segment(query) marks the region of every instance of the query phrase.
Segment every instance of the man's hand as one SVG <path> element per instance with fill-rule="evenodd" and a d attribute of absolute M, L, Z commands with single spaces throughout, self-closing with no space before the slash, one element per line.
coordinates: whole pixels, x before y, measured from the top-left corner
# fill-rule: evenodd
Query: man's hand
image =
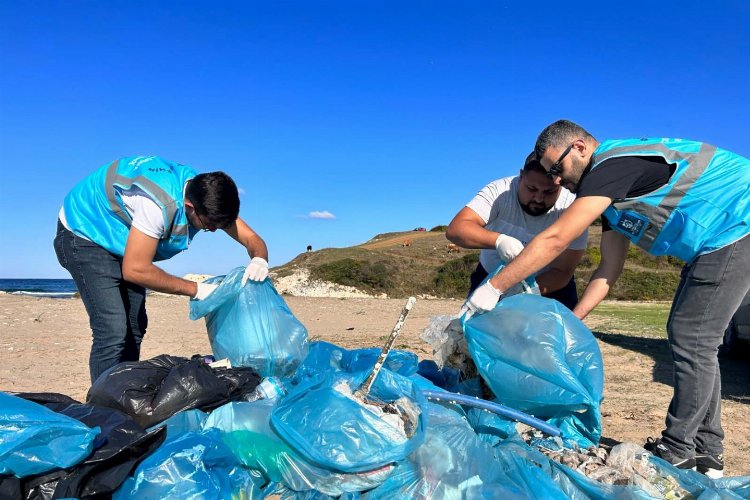
<path fill-rule="evenodd" d="M 260 257 L 253 257 L 246 268 L 242 278 L 241 285 L 244 286 L 248 280 L 260 282 L 264 281 L 268 275 L 268 262 L 264 259 Z"/>
<path fill-rule="evenodd" d="M 202 282 L 197 282 L 197 292 L 193 298 L 196 300 L 202 300 L 208 297 L 213 291 L 217 289 L 219 285 L 206 283 Z"/>
<path fill-rule="evenodd" d="M 476 289 L 465 303 L 461 309 L 460 316 L 466 314 L 467 322 L 476 312 L 483 313 L 494 309 L 502 294 L 499 290 L 495 289 L 488 281 Z"/>
<path fill-rule="evenodd" d="M 524 248 L 524 245 L 517 239 L 505 234 L 500 234 L 496 240 L 495 247 L 499 256 L 506 264 L 511 262 Z"/>

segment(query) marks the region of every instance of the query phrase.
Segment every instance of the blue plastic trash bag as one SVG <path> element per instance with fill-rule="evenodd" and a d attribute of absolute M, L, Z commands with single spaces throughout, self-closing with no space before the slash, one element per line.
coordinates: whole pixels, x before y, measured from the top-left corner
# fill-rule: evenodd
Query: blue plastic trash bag
<path fill-rule="evenodd" d="M 277 435 L 271 428 L 270 423 L 271 412 L 276 404 L 275 400 L 263 399 L 248 403 L 230 403 L 214 410 L 209 416 L 203 428 L 216 428 L 222 431 L 222 438 L 239 460 L 248 468 L 261 471 L 270 484 L 263 488 L 266 494 L 276 484 L 297 492 L 317 491 L 333 497 L 371 489 L 382 483 L 391 473 L 394 467 L 390 464 L 377 469 L 356 474 L 340 473 L 314 465 L 303 458 Z"/>
<path fill-rule="evenodd" d="M 20 478 L 49 471 L 53 469 L 71 467 L 84 459 L 92 452 L 94 439 L 100 432 L 99 427 L 91 428 L 77 420 L 55 412 L 39 404 L 0 392 L 0 475 L 12 474 Z"/>
<path fill-rule="evenodd" d="M 369 374 L 369 370 L 352 374 L 342 373 L 305 381 L 294 387 L 273 411 L 271 421 L 273 430 L 309 461 L 332 470 L 351 473 L 372 470 L 403 459 L 421 443 L 425 425 L 420 406 L 426 401 L 412 380 L 382 368 L 371 389 L 366 403 L 377 402 L 382 404 L 364 404 L 352 395 Z"/>
<path fill-rule="evenodd" d="M 113 496 L 113 500 L 136 499 L 140 500 L 173 498 L 182 500 L 227 498 L 250 499 L 263 497 L 260 488 L 264 481 L 259 473 L 245 470 L 222 441 L 220 432 L 214 428 L 200 433 L 188 432 L 166 442 L 151 455 L 142 461 L 137 468 L 133 477 L 126 480 Z"/>
<path fill-rule="evenodd" d="M 380 348 L 373 348 L 349 350 L 331 343 L 320 341 L 310 342 L 307 355 L 299 366 L 294 375 L 294 381 L 298 382 L 308 378 L 319 379 L 324 372 L 345 372 L 349 373 L 372 369 L 381 352 Z M 410 376 L 417 372 L 418 357 L 411 352 L 392 349 L 389 353 L 383 366 L 387 369 L 405 376 Z"/>
<path fill-rule="evenodd" d="M 603 367 L 601 353 L 595 339 L 586 326 L 565 307 L 553 300 L 530 294 L 520 294 L 501 300 L 494 310 L 484 314 L 476 315 L 463 325 L 470 352 L 480 373 L 500 403 L 548 421 L 562 430 L 562 437 L 574 440 L 580 447 L 587 447 L 598 443 L 601 433 L 600 405 L 603 392 Z"/>
<path fill-rule="evenodd" d="M 562 500 L 566 498 L 554 483 L 539 470 L 535 464 L 527 463 L 525 467 L 509 471 L 499 466 L 491 447 L 480 440 L 460 412 L 428 401 L 423 407 L 427 421 L 424 442 L 409 455 L 407 459 L 398 463 L 394 472 L 381 486 L 363 494 L 363 498 L 368 500 L 400 498 L 448 499 L 487 498 L 501 498 L 505 500 L 537 498 Z"/>
<path fill-rule="evenodd" d="M 205 317 L 209 338 L 214 355 L 217 359 L 229 358 L 233 366 L 247 366 L 255 368 L 263 377 L 274 376 L 284 377 L 292 374 L 307 352 L 307 330 L 296 318 L 268 279 L 260 283 L 249 280 L 243 288 L 241 284 L 244 268 L 239 267 L 223 277 L 210 278 L 207 282 L 221 285 L 203 301 L 190 300 L 190 318 L 194 320 Z"/>

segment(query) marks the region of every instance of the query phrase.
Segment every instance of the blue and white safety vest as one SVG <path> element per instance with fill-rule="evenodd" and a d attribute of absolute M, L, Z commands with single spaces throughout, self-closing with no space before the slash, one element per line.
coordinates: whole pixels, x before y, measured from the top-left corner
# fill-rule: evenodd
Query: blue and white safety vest
<path fill-rule="evenodd" d="M 671 255 L 688 262 L 700 255 L 714 251 L 734 242 L 750 233 L 750 160 L 738 155 L 705 143 L 676 139 L 642 139 L 610 140 L 602 142 L 592 155 L 592 171 L 608 159 L 625 156 L 660 157 L 676 167 L 667 184 L 652 192 L 638 197 L 614 200 L 604 213 L 613 230 L 620 232 L 637 245 L 653 255 Z"/>
<path fill-rule="evenodd" d="M 121 192 L 136 186 L 145 192 L 161 208 L 166 231 L 158 243 L 154 261 L 167 259 L 186 249 L 195 231 L 190 231 L 184 207 L 184 188 L 188 180 L 196 176 L 197 172 L 190 167 L 172 162 L 155 156 L 147 157 L 140 156 L 122 158 L 101 167 L 85 178 L 72 189 L 64 200 L 64 209 L 67 226 L 72 232 L 97 244 L 114 254 L 123 256 L 132 220 L 127 211 L 121 198 Z"/>

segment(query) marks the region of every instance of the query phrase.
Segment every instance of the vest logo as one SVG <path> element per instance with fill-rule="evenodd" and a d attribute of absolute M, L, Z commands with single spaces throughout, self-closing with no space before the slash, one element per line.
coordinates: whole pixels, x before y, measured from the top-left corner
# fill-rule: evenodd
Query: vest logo
<path fill-rule="evenodd" d="M 634 236 L 637 236 L 641 234 L 645 228 L 646 224 L 646 221 L 632 214 L 624 213 L 626 214 L 622 214 L 617 223 L 617 227 L 624 232 Z"/>

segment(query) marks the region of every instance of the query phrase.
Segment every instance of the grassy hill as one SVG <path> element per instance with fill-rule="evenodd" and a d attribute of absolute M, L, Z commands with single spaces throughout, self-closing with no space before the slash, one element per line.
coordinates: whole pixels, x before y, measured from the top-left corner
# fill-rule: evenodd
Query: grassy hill
<path fill-rule="evenodd" d="M 309 269 L 311 278 L 356 287 L 367 292 L 377 294 L 384 293 L 393 298 L 400 298 L 412 295 L 429 295 L 445 298 L 464 298 L 468 289 L 469 276 L 478 262 L 478 250 L 461 250 L 457 253 L 449 253 L 443 225 L 428 232 L 407 231 L 380 234 L 360 245 L 343 248 L 327 248 L 299 255 L 291 261 L 273 270 L 278 276 L 286 276 L 302 268 Z M 680 261 L 667 257 L 654 258 L 632 245 L 623 274 L 608 298 L 626 300 L 670 300 L 679 281 Z M 600 261 L 599 246 L 601 228 L 594 225 L 590 230 L 588 250 L 576 273 L 580 292 Z"/>

